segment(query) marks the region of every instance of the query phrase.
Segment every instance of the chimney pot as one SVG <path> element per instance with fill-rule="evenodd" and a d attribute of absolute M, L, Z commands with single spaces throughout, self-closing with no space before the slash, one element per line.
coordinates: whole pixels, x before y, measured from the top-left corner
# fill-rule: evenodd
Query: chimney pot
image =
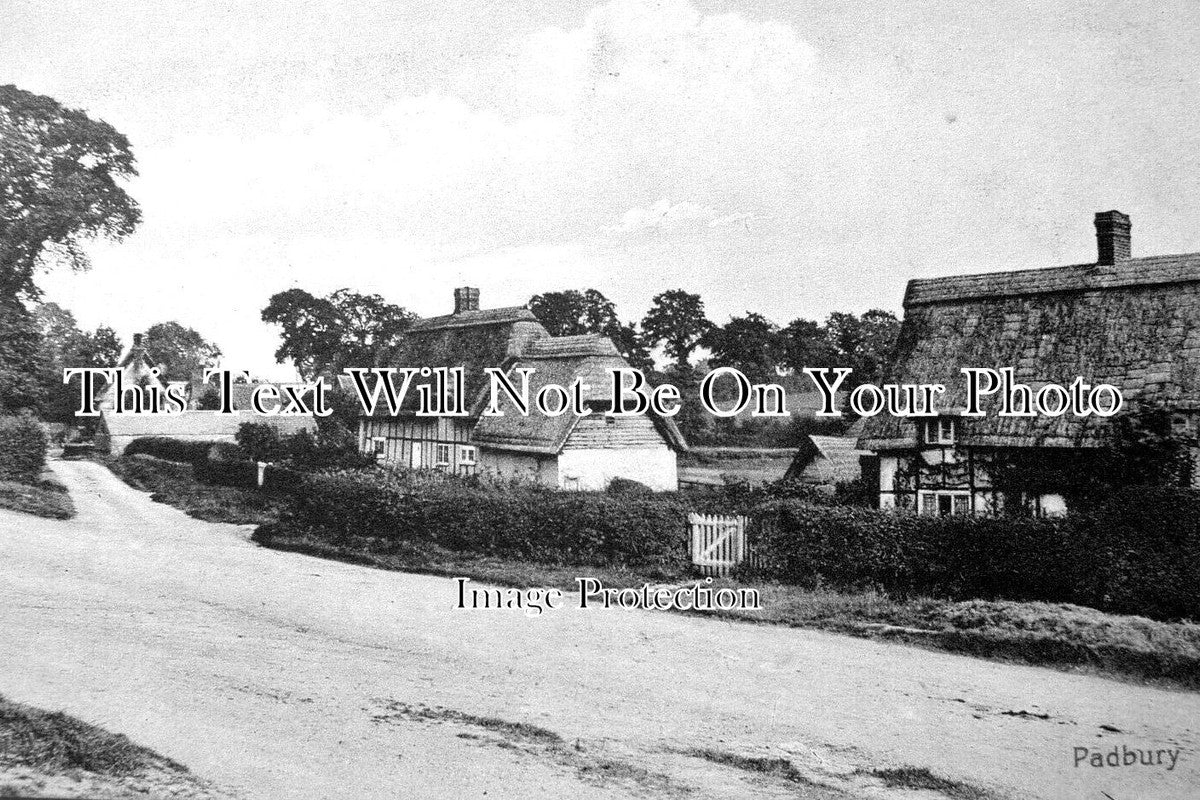
<path fill-rule="evenodd" d="M 1116 210 L 1095 213 L 1095 223 L 1098 251 L 1097 265 L 1110 266 L 1131 258 L 1131 221 L 1129 216 Z"/>
<path fill-rule="evenodd" d="M 459 314 L 468 311 L 479 311 L 479 289 L 471 287 L 462 287 L 454 289 L 454 314 Z"/>

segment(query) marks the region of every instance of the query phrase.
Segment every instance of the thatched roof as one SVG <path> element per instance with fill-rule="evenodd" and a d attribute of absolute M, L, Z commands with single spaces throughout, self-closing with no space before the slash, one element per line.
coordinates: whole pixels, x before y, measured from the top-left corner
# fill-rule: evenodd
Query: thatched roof
<path fill-rule="evenodd" d="M 651 418 L 649 426 L 645 417 L 616 418 L 600 427 L 601 407 L 607 408 L 611 401 L 611 369 L 629 367 L 609 338 L 597 335 L 542 338 L 531 341 L 509 370 L 510 379 L 519 387 L 515 369 L 534 369 L 529 382 L 531 400 L 539 389 L 549 383 L 567 386 L 579 378 L 586 387 L 584 398 L 586 403 L 597 408 L 593 415 L 582 418 L 570 411 L 557 417 L 547 417 L 533 409 L 528 417 L 521 416 L 509 401 L 502 400 L 503 416 L 482 416 L 471 435 L 472 442 L 484 448 L 543 454 L 558 454 L 576 429 L 589 446 L 605 448 L 630 448 L 652 446 L 665 442 L 674 449 L 685 450 L 686 444 L 673 420 L 666 418 Z"/>
<path fill-rule="evenodd" d="M 377 360 L 380 366 L 397 367 L 464 368 L 466 402 L 469 406 L 487 385 L 484 368 L 501 368 L 512 362 L 525 348 L 527 343 L 549 335 L 529 309 L 522 307 L 461 311 L 455 314 L 418 320 L 401 336 L 395 346 L 381 352 Z M 417 386 L 430 379 L 415 377 L 405 399 L 404 410 L 414 411 L 417 404 Z M 386 404 L 376 410 L 377 415 L 387 415 Z"/>
<path fill-rule="evenodd" d="M 1068 386 L 1078 375 L 1090 384 L 1109 383 L 1120 388 L 1128 405 L 1157 401 L 1177 409 L 1200 409 L 1200 253 L 1119 260 L 1112 265 L 1088 264 L 1045 269 L 910 281 L 904 302 L 905 316 L 897 347 L 894 373 L 888 381 L 946 384 L 947 391 L 938 406 L 946 410 L 965 406 L 962 367 L 1014 368 L 1017 381 L 1039 387 L 1050 381 Z M 960 443 L 979 446 L 1098 446 L 1107 423 L 1098 417 L 999 418 L 991 407 L 985 417 L 960 420 Z M 916 424 L 884 413 L 869 420 L 858 447 L 875 450 L 915 446 Z"/>

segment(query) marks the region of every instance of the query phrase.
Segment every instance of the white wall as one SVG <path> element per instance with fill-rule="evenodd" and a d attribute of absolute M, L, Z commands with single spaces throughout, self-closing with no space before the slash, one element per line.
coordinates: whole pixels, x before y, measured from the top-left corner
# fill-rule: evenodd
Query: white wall
<path fill-rule="evenodd" d="M 557 460 L 555 456 L 541 456 L 480 448 L 478 452 L 478 473 L 492 480 L 534 483 L 552 487 L 558 486 Z"/>
<path fill-rule="evenodd" d="M 676 452 L 666 447 L 647 448 L 593 449 L 564 450 L 558 457 L 558 484 L 561 488 L 584 490 L 603 490 L 613 478 L 619 477 L 637 481 L 657 491 L 674 491 L 678 489 L 678 478 Z"/>

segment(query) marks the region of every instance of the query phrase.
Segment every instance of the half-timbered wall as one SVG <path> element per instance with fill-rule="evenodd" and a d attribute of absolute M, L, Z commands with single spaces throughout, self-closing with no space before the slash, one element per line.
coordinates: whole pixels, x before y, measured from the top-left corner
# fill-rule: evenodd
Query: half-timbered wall
<path fill-rule="evenodd" d="M 405 416 L 392 418 L 360 418 L 359 443 L 360 452 L 376 454 L 379 463 L 418 469 L 437 469 L 460 474 L 475 474 L 478 462 L 478 451 L 469 441 L 471 422 L 463 418 L 439 417 L 426 418 Z"/>

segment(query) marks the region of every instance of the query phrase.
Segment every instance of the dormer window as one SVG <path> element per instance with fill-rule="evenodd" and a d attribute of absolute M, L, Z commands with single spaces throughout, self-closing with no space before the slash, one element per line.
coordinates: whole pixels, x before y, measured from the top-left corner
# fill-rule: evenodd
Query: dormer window
<path fill-rule="evenodd" d="M 922 439 L 925 444 L 942 446 L 955 444 L 957 437 L 957 419 L 943 416 L 922 421 L 921 425 L 922 431 Z"/>

